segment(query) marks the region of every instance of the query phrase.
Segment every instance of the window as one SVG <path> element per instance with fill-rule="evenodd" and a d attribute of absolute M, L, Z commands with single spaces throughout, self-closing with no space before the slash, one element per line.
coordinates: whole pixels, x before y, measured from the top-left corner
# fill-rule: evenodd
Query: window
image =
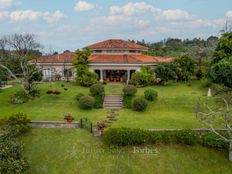
<path fill-rule="evenodd" d="M 64 69 L 64 77 L 72 77 L 72 70 L 70 69 Z"/>

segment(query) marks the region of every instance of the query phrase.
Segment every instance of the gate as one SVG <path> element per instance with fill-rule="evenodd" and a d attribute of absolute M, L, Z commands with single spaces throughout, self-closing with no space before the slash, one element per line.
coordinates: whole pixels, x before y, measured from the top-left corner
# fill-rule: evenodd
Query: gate
<path fill-rule="evenodd" d="M 90 132 L 91 134 L 93 131 L 93 125 L 91 121 L 89 119 L 85 118 L 81 118 L 80 121 L 80 128 L 84 129 Z"/>

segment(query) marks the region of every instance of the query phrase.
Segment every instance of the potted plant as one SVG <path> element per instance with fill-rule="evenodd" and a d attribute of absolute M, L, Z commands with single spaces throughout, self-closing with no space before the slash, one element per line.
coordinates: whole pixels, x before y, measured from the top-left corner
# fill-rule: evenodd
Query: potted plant
<path fill-rule="evenodd" d="M 109 127 L 108 126 L 106 121 L 100 121 L 102 122 L 97 122 L 96 127 L 97 128 L 93 130 L 93 135 L 96 136 L 101 136 L 105 128 Z"/>
<path fill-rule="evenodd" d="M 64 119 L 68 125 L 69 128 L 72 127 L 72 123 L 74 120 L 74 119 L 71 113 L 67 113 L 66 115 L 65 113 Z"/>

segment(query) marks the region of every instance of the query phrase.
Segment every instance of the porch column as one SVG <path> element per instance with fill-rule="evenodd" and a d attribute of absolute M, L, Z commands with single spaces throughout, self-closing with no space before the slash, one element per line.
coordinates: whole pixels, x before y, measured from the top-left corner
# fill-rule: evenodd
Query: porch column
<path fill-rule="evenodd" d="M 100 70 L 100 82 L 103 82 L 103 70 Z"/>
<path fill-rule="evenodd" d="M 127 85 L 130 79 L 130 70 L 127 70 Z"/>

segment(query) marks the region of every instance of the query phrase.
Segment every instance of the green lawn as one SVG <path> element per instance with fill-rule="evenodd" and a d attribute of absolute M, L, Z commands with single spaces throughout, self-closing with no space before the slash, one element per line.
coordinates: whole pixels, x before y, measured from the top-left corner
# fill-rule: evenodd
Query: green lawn
<path fill-rule="evenodd" d="M 110 149 L 103 144 L 99 138 L 95 138 L 89 133 L 83 130 L 77 129 L 31 129 L 33 130 L 22 138 L 25 143 L 24 153 L 30 163 L 31 167 L 27 173 L 34 174 L 59 174 L 63 173 L 68 174 L 120 174 L 168 174 L 166 173 L 175 174 L 232 174 L 232 165 L 228 160 L 226 151 L 222 150 L 209 149 L 199 146 L 162 145 L 150 146 L 146 147 L 153 150 L 153 154 L 142 154 L 134 153 L 134 147 L 126 147 L 118 149 Z M 144 146 L 140 146 L 140 150 L 147 148 Z"/>
<path fill-rule="evenodd" d="M 199 81 L 195 81 L 191 87 L 188 86 L 184 83 L 171 83 L 166 86 L 157 86 L 149 87 L 158 91 L 158 98 L 155 102 L 150 102 L 149 106 L 145 112 L 137 112 L 127 109 L 123 109 L 119 111 L 118 121 L 113 124 L 114 127 L 121 127 L 154 128 L 194 128 L 203 126 L 195 119 L 193 111 L 196 103 L 199 97 L 207 98 L 203 96 L 207 93 L 207 89 L 202 89 Z M 31 120 L 63 120 L 64 114 L 69 112 L 73 114 L 76 120 L 78 120 L 82 117 L 86 117 L 95 122 L 106 119 L 107 114 L 107 110 L 103 109 L 96 109 L 89 111 L 79 109 L 78 104 L 75 100 L 76 94 L 80 92 L 87 94 L 89 93 L 89 88 L 80 87 L 72 83 L 62 82 L 52 82 L 39 85 L 39 88 L 41 92 L 41 97 L 24 104 L 18 105 L 13 105 L 8 102 L 8 100 L 20 87 L 15 87 L 4 90 L 0 94 L 0 117 L 8 116 L 13 113 L 18 112 L 25 112 Z M 106 94 L 121 94 L 123 85 L 106 85 Z M 62 91 L 62 94 L 58 96 L 47 95 L 46 91 L 51 89 Z M 138 95 L 143 95 L 143 93 L 146 88 L 138 88 Z M 64 91 L 60 84 L 65 84 L 69 91 Z"/>

